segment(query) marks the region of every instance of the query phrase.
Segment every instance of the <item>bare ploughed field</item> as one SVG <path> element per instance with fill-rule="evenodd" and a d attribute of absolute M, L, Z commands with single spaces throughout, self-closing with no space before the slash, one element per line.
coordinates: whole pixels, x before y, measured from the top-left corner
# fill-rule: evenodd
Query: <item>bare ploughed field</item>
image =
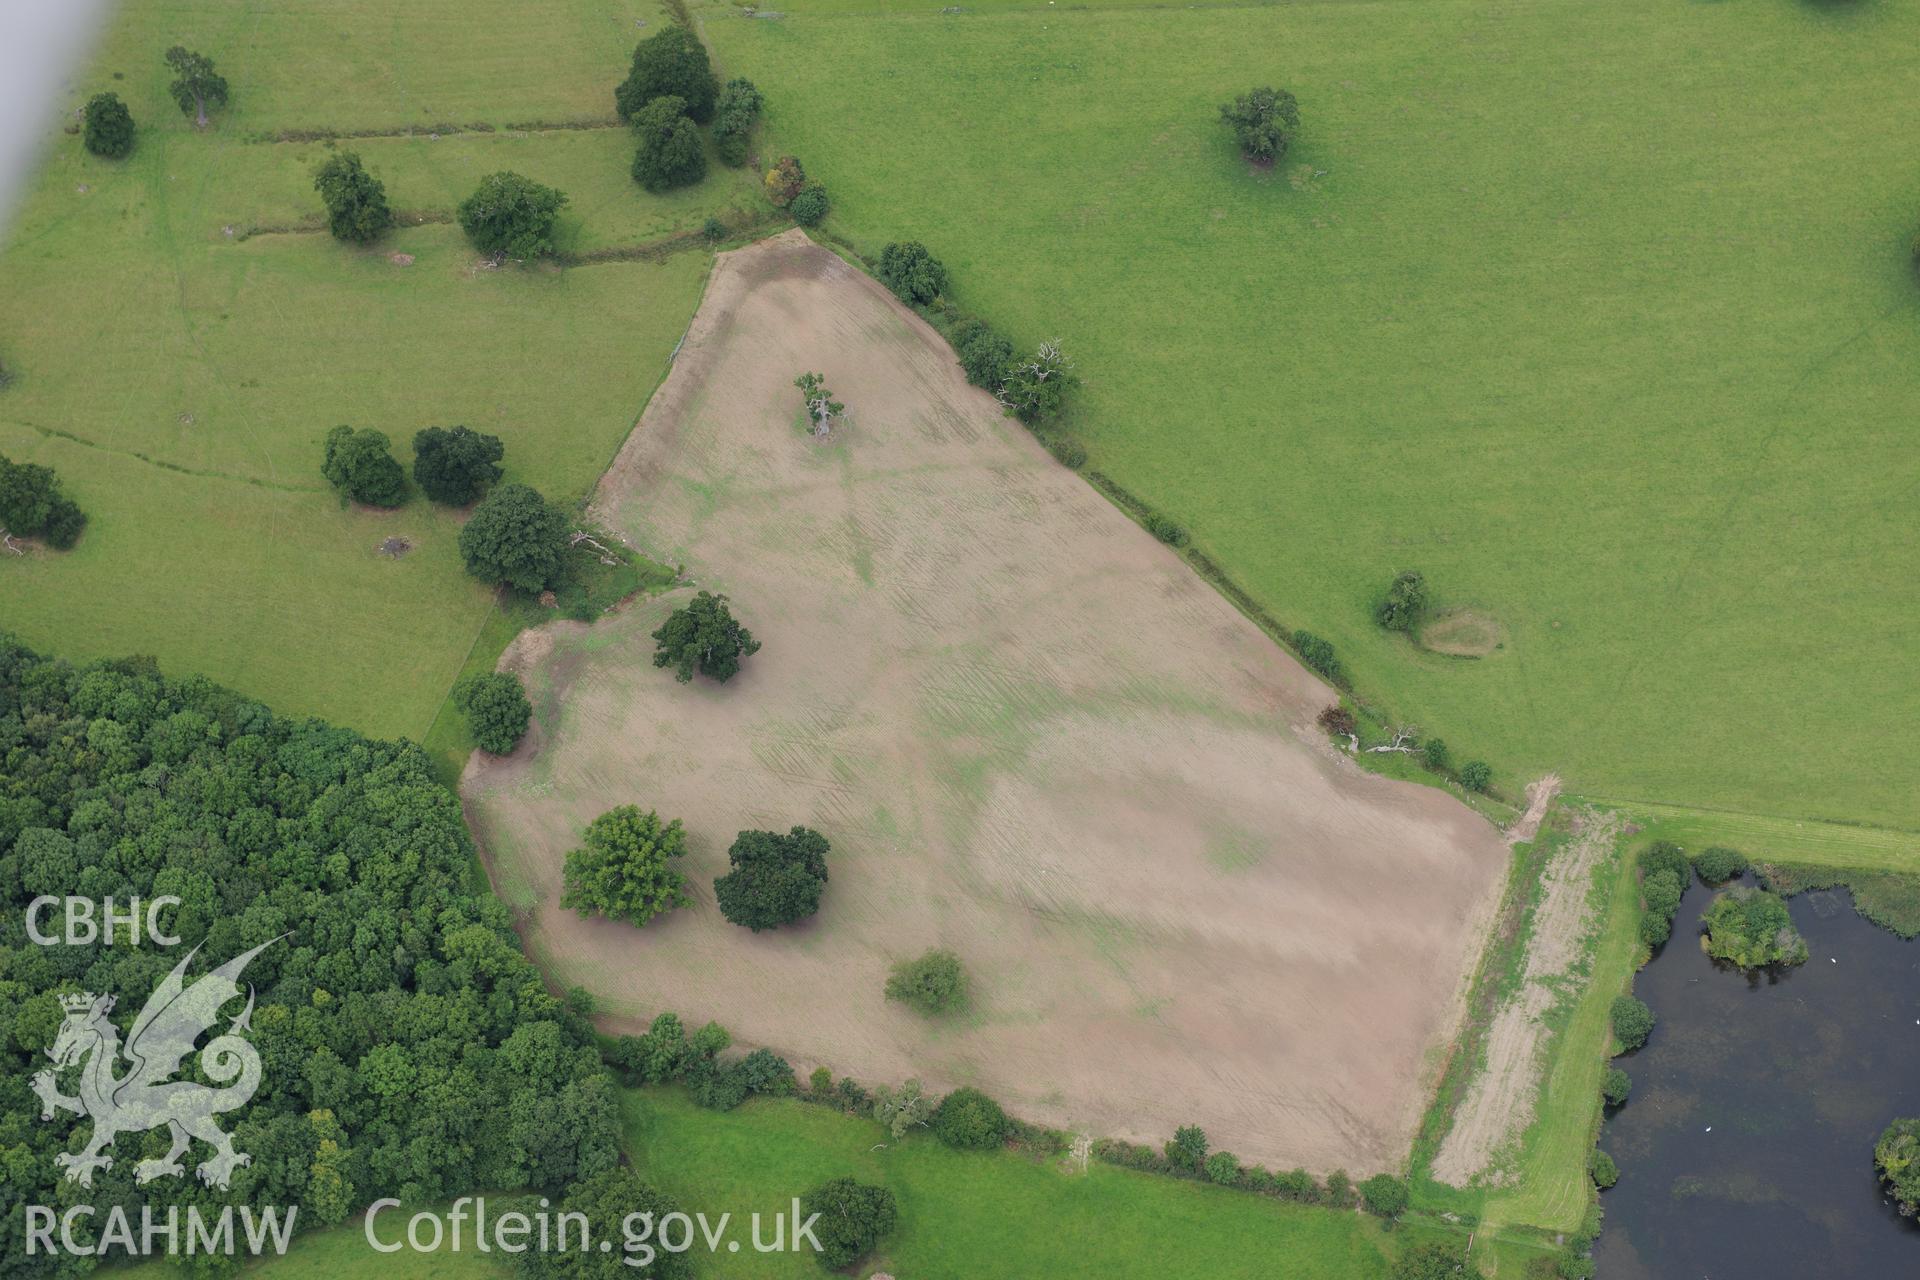
<path fill-rule="evenodd" d="M 863 274 L 793 232 L 721 257 L 676 366 L 600 487 L 596 509 L 608 526 L 731 601 L 765 646 L 728 685 L 682 684 L 652 665 L 649 634 L 682 591 L 585 628 L 564 622 L 524 635 L 504 661 L 524 674 L 539 712 L 536 729 L 512 759 L 475 758 L 462 787 L 501 892 L 528 913 L 528 942 L 559 983 L 585 985 L 624 1030 L 669 1007 L 693 1024 L 718 1019 L 741 1041 L 875 1084 L 918 1076 L 934 1089 L 977 1083 L 1028 1120 L 1157 1143 L 1190 1122 L 1248 1161 L 1370 1172 L 1401 1163 L 1460 1013 L 1460 994 L 1497 900 L 1508 851 L 1493 827 L 1440 792 L 1367 775 L 1326 745 L 1311 722 L 1330 694 L 1168 551 L 1050 457 L 961 374 L 940 338 Z M 592 816 L 628 802 L 685 820 L 694 904 L 639 930 L 560 909 L 561 860 Z M 820 916 L 800 927 L 756 936 L 720 918 L 710 888 L 737 830 L 800 824 L 829 836 L 831 880 Z M 888 966 L 935 945 L 958 951 L 974 979 L 975 1010 L 951 1023 L 930 1023 L 882 997 Z M 819 370 L 850 415 L 823 443 L 804 431 L 794 376 Z"/>

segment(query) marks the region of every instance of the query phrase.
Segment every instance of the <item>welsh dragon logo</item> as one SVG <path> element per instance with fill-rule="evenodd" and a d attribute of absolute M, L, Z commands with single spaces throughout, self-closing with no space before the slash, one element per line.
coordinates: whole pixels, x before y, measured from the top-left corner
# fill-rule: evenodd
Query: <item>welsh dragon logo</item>
<path fill-rule="evenodd" d="M 217 1023 L 221 1008 L 240 994 L 237 979 L 247 964 L 277 938 L 238 956 L 188 985 L 182 978 L 197 946 L 158 985 L 130 1029 L 124 1049 L 110 1017 L 115 997 L 85 993 L 60 997 L 67 1018 L 48 1054 L 58 1071 L 84 1062 L 76 1098 L 60 1094 L 52 1069 L 35 1074 L 31 1085 L 42 1101 L 42 1121 L 62 1110 L 93 1120 L 92 1137 L 83 1151 L 56 1156 L 66 1179 L 90 1188 L 94 1169 L 112 1168 L 111 1148 L 118 1134 L 169 1127 L 173 1146 L 163 1158 L 142 1160 L 134 1170 L 138 1184 L 185 1173 L 181 1160 L 195 1137 L 215 1150 L 197 1166 L 197 1176 L 211 1187 L 226 1190 L 233 1170 L 252 1161 L 215 1122 L 215 1116 L 243 1107 L 253 1096 L 261 1081 L 261 1059 L 242 1033 L 249 1031 L 255 996 L 249 985 L 246 1006 L 198 1055 L 204 1073 L 224 1088 L 173 1079 L 201 1035 Z M 122 1075 L 114 1075 L 122 1052 L 131 1067 Z"/>

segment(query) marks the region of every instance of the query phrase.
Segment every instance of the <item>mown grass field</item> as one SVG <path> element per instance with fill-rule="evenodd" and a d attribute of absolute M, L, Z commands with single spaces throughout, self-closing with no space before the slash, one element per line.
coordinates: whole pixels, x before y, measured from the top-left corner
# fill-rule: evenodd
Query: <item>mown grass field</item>
<path fill-rule="evenodd" d="M 569 254 L 645 245 L 757 207 L 752 174 L 717 167 L 700 187 L 657 198 L 629 178 L 628 131 L 603 125 L 633 40 L 667 20 L 657 6 L 578 3 L 533 12 L 507 4 L 206 6 L 138 1 L 124 6 L 69 103 L 110 87 L 126 99 L 141 129 L 133 156 L 117 163 L 88 156 L 72 134 L 52 136 L 35 189 L 9 224 L 0 261 L 0 358 L 18 376 L 0 395 L 0 453 L 53 466 L 92 519 L 75 551 L 0 562 L 0 617 L 31 643 L 74 657 L 154 653 L 171 672 L 199 671 L 289 711 L 317 712 L 377 735 L 425 736 L 494 606 L 491 594 L 463 574 L 455 545 L 460 517 L 415 498 L 396 513 L 343 509 L 318 471 L 321 436 L 337 422 L 387 431 L 404 466 L 416 429 L 462 423 L 503 437 L 508 475 L 567 503 L 584 499 L 660 378 L 698 298 L 709 260 L 703 250 L 573 268 L 483 269 L 450 217 L 482 174 L 511 167 L 570 193 L 557 241 Z M 310 177 L 328 143 L 262 141 L 282 133 L 587 121 L 591 128 L 352 139 L 407 223 L 369 250 L 339 245 L 322 231 Z M 210 53 L 232 85 L 232 105 L 201 133 L 167 97 L 162 52 L 176 40 Z M 401 560 L 375 553 L 394 534 L 415 544 Z"/>
<path fill-rule="evenodd" d="M 869 252 L 896 237 L 922 239 L 953 268 L 956 298 L 1027 342 L 1058 335 L 1087 383 L 1068 426 L 1088 441 L 1095 464 L 1175 518 L 1280 618 L 1332 637 L 1368 694 L 1496 768 L 1505 787 L 1558 767 L 1575 791 L 1772 814 L 1920 827 L 1920 793 L 1886 784 L 1920 706 L 1903 646 L 1916 621 L 1910 520 L 1920 461 L 1908 437 L 1920 410 L 1920 296 L 1908 250 L 1919 218 L 1920 3 L 1699 5 L 1338 2 L 1223 8 L 924 6 L 854 0 L 794 0 L 772 21 L 714 3 L 696 11 L 728 74 L 750 75 L 769 92 L 772 151 L 794 151 L 835 193 L 833 228 Z M 1506 647 L 1479 661 L 1428 655 L 1372 626 L 1367 605 L 1395 570 L 1423 569 L 1442 604 L 1475 606 L 1504 627 Z M 1249 170 L 1214 117 L 1218 102 L 1269 80 L 1299 94 L 1306 127 L 1299 147 L 1271 174 Z"/>

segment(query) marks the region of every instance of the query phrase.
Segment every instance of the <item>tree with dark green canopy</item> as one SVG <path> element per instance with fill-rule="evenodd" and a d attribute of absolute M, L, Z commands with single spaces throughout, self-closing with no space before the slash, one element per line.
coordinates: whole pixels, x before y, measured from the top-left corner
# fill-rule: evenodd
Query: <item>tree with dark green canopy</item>
<path fill-rule="evenodd" d="M 922 304 L 930 303 L 946 289 L 948 278 L 945 266 L 918 241 L 890 243 L 883 247 L 877 266 L 879 280 L 905 302 Z"/>
<path fill-rule="evenodd" d="M 378 1197 L 425 1204 L 495 1188 L 526 1188 L 552 1196 L 619 1165 L 617 1089 L 583 1013 L 551 994 L 520 948 L 509 909 L 473 881 L 474 850 L 455 794 L 436 780 L 430 757 L 410 741 L 377 741 L 305 716 L 286 716 L 200 677 L 168 678 L 148 659 L 70 663 L 41 657 L 0 634 L 0 911 L 17 925 L 0 937 L 0 1003 L 8 1033 L 0 1039 L 0 1072 L 18 1120 L 7 1139 L 5 1200 L 14 1208 L 8 1255 L 20 1261 L 19 1204 L 146 1205 L 158 1222 L 190 1204 L 300 1205 L 296 1228 L 345 1219 Z M 188 982 L 266 942 L 243 974 L 253 1013 L 244 1036 L 263 1064 L 263 1085 L 244 1109 L 223 1119 L 252 1161 L 231 1169 L 231 1187 L 216 1196 L 191 1173 L 139 1184 L 141 1158 L 164 1154 L 166 1133 L 123 1134 L 85 1193 L 64 1181 L 56 1156 L 78 1149 L 89 1122 L 63 1114 L 42 1124 L 28 1081 L 47 1070 L 61 1093 L 74 1094 L 76 1070 L 47 1059 L 64 1020 L 60 996 L 84 991 L 117 996 L 122 1030 L 183 959 Z M 128 945 L 124 925 L 113 939 L 35 946 L 16 923 L 41 894 L 152 903 L 174 896 L 159 917 L 179 946 Z M 94 1258 L 53 1253 L 44 1266 L 0 1266 L 10 1277 L 76 1278 L 93 1270 Z M 188 1081 L 208 1059 L 182 1061 Z"/>
<path fill-rule="evenodd" d="M 228 100 L 228 83 L 215 70 L 212 60 L 202 54 L 177 45 L 166 52 L 163 59 L 176 76 L 169 86 L 169 91 L 182 111 L 194 115 L 197 126 L 204 127 L 208 124 L 208 108 L 224 106 Z"/>
<path fill-rule="evenodd" d="M 650 635 L 656 643 L 653 665 L 673 668 L 680 683 L 690 682 L 696 672 L 723 683 L 737 673 L 742 659 L 759 651 L 760 643 L 732 617 L 725 595 L 714 595 L 702 590 L 686 605 L 673 611 L 664 623 Z"/>
<path fill-rule="evenodd" d="M 122 158 L 131 151 L 135 138 L 135 125 L 128 109 L 116 93 L 107 92 L 92 96 L 85 108 L 83 143 L 89 152 L 107 158 Z"/>
<path fill-rule="evenodd" d="M 1405 632 L 1410 631 L 1421 621 L 1428 604 L 1428 589 L 1423 574 L 1417 571 L 1404 571 L 1395 576 L 1385 595 L 1376 606 L 1376 621 L 1385 629 Z"/>
<path fill-rule="evenodd" d="M 741 831 L 727 854 L 733 870 L 715 880 L 715 893 L 721 913 L 729 921 L 759 933 L 815 915 L 828 877 L 826 855 L 831 848 L 825 837 L 805 827 L 795 826 L 786 834 L 757 830 Z"/>
<path fill-rule="evenodd" d="M 413 478 L 430 500 L 452 506 L 465 506 L 480 498 L 488 486 L 498 482 L 504 475 L 500 463 L 504 455 L 504 445 L 498 437 L 476 432 L 463 425 L 450 428 L 430 427 L 417 433 L 412 441 L 415 455 Z"/>
<path fill-rule="evenodd" d="M 844 1270 L 872 1252 L 897 1223 L 897 1207 L 892 1193 L 884 1188 L 860 1183 L 842 1176 L 815 1187 L 802 1197 L 799 1209 L 803 1219 L 817 1215 L 814 1233 L 820 1244 L 819 1263 L 829 1271 Z"/>
<path fill-rule="evenodd" d="M 567 517 L 530 486 L 514 484 L 497 488 L 481 501 L 459 535 L 459 546 L 468 571 L 477 578 L 493 584 L 503 584 L 531 594 L 558 585 L 570 536 Z"/>
<path fill-rule="evenodd" d="M 566 854 L 563 871 L 564 893 L 562 905 L 586 916 L 596 913 L 637 926 L 689 902 L 684 877 L 670 862 L 686 853 L 684 828 L 678 819 L 663 823 L 656 812 L 625 804 L 601 814 L 587 828 L 581 846 Z"/>
<path fill-rule="evenodd" d="M 39 537 L 55 549 L 68 549 L 75 543 L 87 519 L 77 504 L 63 492 L 53 469 L 35 464 L 17 463 L 0 454 L 0 531 L 16 537 Z"/>
<path fill-rule="evenodd" d="M 493 755 L 507 755 L 513 751 L 529 726 L 532 710 L 519 677 L 506 671 L 468 677 L 455 684 L 451 697 L 456 707 L 466 718 L 474 740 L 481 749 Z"/>
<path fill-rule="evenodd" d="M 947 1145 L 964 1150 L 994 1150 L 1003 1144 L 1012 1125 L 998 1103 L 979 1089 L 963 1086 L 949 1094 L 935 1107 L 930 1124 L 936 1135 Z"/>
<path fill-rule="evenodd" d="M 705 151 L 694 121 L 685 113 L 686 101 L 674 94 L 653 98 L 633 114 L 632 123 L 638 138 L 638 145 L 632 167 L 632 177 L 650 192 L 657 193 L 698 182 L 706 173 Z"/>
<path fill-rule="evenodd" d="M 383 183 L 367 172 L 357 152 L 342 152 L 333 156 L 315 170 L 314 185 L 328 211 L 329 230 L 336 239 L 351 243 L 368 243 L 393 226 L 394 218 L 387 202 Z"/>
<path fill-rule="evenodd" d="M 553 252 L 553 232 L 560 209 L 568 202 L 565 194 L 513 172 L 503 171 L 486 176 L 476 191 L 458 206 L 457 216 L 464 231 L 479 251 L 492 257 L 530 260 Z"/>
<path fill-rule="evenodd" d="M 357 430 L 343 424 L 331 430 L 325 438 L 322 471 L 329 483 L 353 501 L 376 507 L 395 507 L 405 501 L 406 477 L 398 462 L 391 455 L 389 438 L 383 433 L 370 428 Z"/>
<path fill-rule="evenodd" d="M 660 1247 L 660 1221 L 682 1211 L 677 1202 L 645 1181 L 630 1167 L 607 1169 L 567 1189 L 564 1200 L 548 1213 L 581 1214 L 586 1218 L 585 1238 L 594 1248 L 529 1248 L 516 1256 L 518 1274 L 528 1280 L 690 1280 L 695 1274 L 691 1250 L 676 1251 Z M 642 1220 L 652 1225 L 653 1256 L 642 1265 L 640 1252 L 629 1252 L 621 1246 Z M 533 1217 L 538 1206 L 513 1202 L 511 1207 Z M 612 1242 L 613 1247 L 601 1252 L 599 1241 Z"/>
<path fill-rule="evenodd" d="M 1261 86 L 1220 107 L 1221 119 L 1231 127 L 1246 159 L 1270 164 L 1283 157 L 1300 125 L 1299 109 L 1294 94 Z"/>
<path fill-rule="evenodd" d="M 697 37 L 685 27 L 672 25 L 639 42 L 633 55 L 629 76 L 615 90 L 616 111 L 622 120 L 632 120 L 647 103 L 664 96 L 677 96 L 685 102 L 685 113 L 702 125 L 712 119 L 719 87 L 706 50 Z"/>
<path fill-rule="evenodd" d="M 713 122 L 713 135 L 716 152 L 723 163 L 736 168 L 746 162 L 751 130 L 763 107 L 763 96 L 752 82 L 743 78 L 735 78 L 727 82 L 718 95 Z"/>

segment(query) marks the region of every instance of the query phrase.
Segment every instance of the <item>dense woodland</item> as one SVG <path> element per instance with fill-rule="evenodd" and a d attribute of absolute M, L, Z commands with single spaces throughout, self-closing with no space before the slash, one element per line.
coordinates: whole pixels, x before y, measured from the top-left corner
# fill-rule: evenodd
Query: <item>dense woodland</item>
<path fill-rule="evenodd" d="M 94 1204 L 101 1220 L 113 1204 L 300 1204 L 302 1228 L 338 1220 L 375 1197 L 394 1195 L 413 1205 L 475 1187 L 563 1188 L 616 1166 L 615 1091 L 582 1015 L 549 995 L 519 947 L 504 906 L 473 886 L 474 853 L 455 796 L 431 779 L 427 757 L 413 743 L 376 742 L 316 720 L 285 718 L 200 678 L 169 680 L 142 659 L 75 666 L 42 657 L 0 634 L 0 892 L 6 899 L 0 969 L 0 1163 L 0 1248 L 29 1276 L 79 1272 L 85 1259 L 23 1258 L 22 1204 Z M 124 1134 L 90 1190 L 57 1180 L 55 1153 L 77 1149 L 90 1123 L 65 1114 L 45 1124 L 28 1083 L 63 1020 L 58 995 L 82 990 L 119 996 L 114 1018 L 124 1034 L 158 981 L 195 945 L 194 976 L 282 933 L 242 976 L 258 989 L 252 1036 L 265 1068 L 255 1100 L 225 1120 L 251 1164 L 236 1170 L 229 1192 L 211 1192 L 189 1176 L 134 1189 L 135 1162 L 164 1151 L 167 1133 Z M 183 899 L 162 918 L 181 946 L 35 946 L 24 934 L 26 905 L 39 894 Z"/>

